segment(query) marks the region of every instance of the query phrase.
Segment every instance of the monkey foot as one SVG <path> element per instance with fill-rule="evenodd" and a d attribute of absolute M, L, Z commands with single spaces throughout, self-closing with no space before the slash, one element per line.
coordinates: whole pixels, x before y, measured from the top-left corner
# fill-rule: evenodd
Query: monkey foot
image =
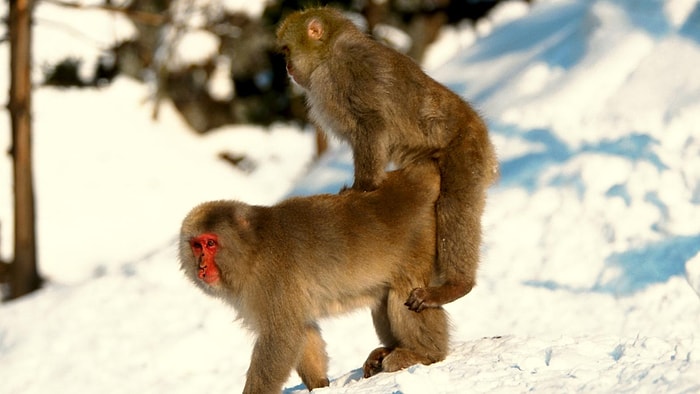
<path fill-rule="evenodd" d="M 365 362 L 363 366 L 363 374 L 364 378 L 368 378 L 377 374 L 383 371 L 383 367 L 382 365 L 384 358 L 390 354 L 394 350 L 386 347 L 379 347 L 372 351 Z"/>
<path fill-rule="evenodd" d="M 303 383 L 304 383 L 309 391 L 311 391 L 317 388 L 329 387 L 329 380 L 326 376 L 322 378 L 318 378 L 312 381 L 307 379 L 302 378 Z"/>
<path fill-rule="evenodd" d="M 410 311 L 420 312 L 426 308 L 431 306 L 428 301 L 429 295 L 429 291 L 425 288 L 414 288 L 411 292 L 407 300 L 404 304 Z"/>
<path fill-rule="evenodd" d="M 408 309 L 416 312 L 420 312 L 427 308 L 437 308 L 445 304 L 453 301 L 467 294 L 472 290 L 475 283 L 464 281 L 443 284 L 438 287 L 433 287 L 425 288 L 421 287 L 413 289 L 404 305 L 408 307 Z"/>

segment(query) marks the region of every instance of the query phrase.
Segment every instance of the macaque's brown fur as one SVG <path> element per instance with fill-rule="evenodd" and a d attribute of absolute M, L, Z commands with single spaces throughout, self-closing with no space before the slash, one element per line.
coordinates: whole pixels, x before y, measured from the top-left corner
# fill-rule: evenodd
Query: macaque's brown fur
<path fill-rule="evenodd" d="M 435 203 L 439 194 L 440 176 L 435 162 L 429 159 L 405 169 L 389 173 L 378 189 L 368 192 L 351 190 L 339 195 L 321 195 L 289 199 L 271 207 L 253 206 L 233 201 L 217 201 L 205 203 L 193 209 L 183 221 L 180 238 L 179 255 L 182 271 L 206 293 L 224 299 L 236 309 L 244 324 L 257 334 L 244 393 L 279 393 L 291 370 L 295 368 L 309 389 L 327 386 L 327 356 L 317 323 L 319 318 L 366 306 L 371 308 L 376 331 L 383 345 L 371 353 L 364 366 L 365 377 L 384 371 L 395 371 L 417 363 L 430 364 L 444 359 L 448 350 L 448 318 L 443 308 L 432 308 L 419 314 L 408 310 L 403 304 L 413 288 L 428 286 L 434 268 L 435 250 Z"/>
<path fill-rule="evenodd" d="M 330 8 L 316 8 L 293 13 L 284 20 L 277 31 L 278 44 L 286 56 L 288 73 L 296 83 L 305 89 L 311 118 L 319 127 L 349 142 L 353 149 L 355 168 L 354 189 L 367 191 L 376 189 L 386 175 L 386 167 L 390 161 L 402 168 L 435 152 L 440 152 L 441 193 L 437 205 L 437 251 L 436 282 L 439 286 L 416 288 L 407 303 L 410 309 L 418 311 L 450 302 L 468 293 L 474 285 L 479 261 L 481 238 L 481 217 L 485 206 L 486 190 L 498 177 L 498 162 L 484 122 L 472 108 L 457 95 L 428 76 L 410 58 L 373 40 L 362 32 L 338 11 Z"/>

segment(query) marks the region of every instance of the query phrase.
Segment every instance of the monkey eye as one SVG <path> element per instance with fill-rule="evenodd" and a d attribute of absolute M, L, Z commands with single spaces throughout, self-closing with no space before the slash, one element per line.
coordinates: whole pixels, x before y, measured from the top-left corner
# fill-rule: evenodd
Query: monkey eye
<path fill-rule="evenodd" d="M 191 238 L 189 242 L 190 246 L 195 254 L 200 254 L 206 249 L 205 253 L 216 253 L 218 245 L 218 239 L 216 234 L 202 234 L 198 236 Z"/>

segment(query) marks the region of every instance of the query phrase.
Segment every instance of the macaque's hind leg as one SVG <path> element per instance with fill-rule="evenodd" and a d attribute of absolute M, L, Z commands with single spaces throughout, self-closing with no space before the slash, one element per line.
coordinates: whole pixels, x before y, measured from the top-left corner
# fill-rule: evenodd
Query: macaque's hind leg
<path fill-rule="evenodd" d="M 325 348 L 325 344 L 321 336 L 319 327 L 316 323 L 307 325 L 305 336 L 305 342 L 302 354 L 296 369 L 303 382 L 310 391 L 316 388 L 325 387 L 329 386 L 329 381 L 327 377 L 328 357 Z"/>
<path fill-rule="evenodd" d="M 372 317 L 376 333 L 381 343 L 385 345 L 372 351 L 363 365 L 363 375 L 366 379 L 382 371 L 382 365 L 384 357 L 391 353 L 398 344 L 398 339 L 394 336 L 388 314 L 388 291 L 382 298 L 376 307 L 372 309 Z"/>
<path fill-rule="evenodd" d="M 444 359 L 448 353 L 449 339 L 449 324 L 446 312 L 441 308 L 431 308 L 419 314 L 413 313 L 402 306 L 402 296 L 392 291 L 389 295 L 385 309 L 386 313 L 383 318 L 379 313 L 380 309 L 373 311 L 373 315 L 380 339 L 387 346 L 378 348 L 371 352 L 363 367 L 364 376 L 369 377 L 381 372 L 394 372 L 416 364 L 428 365 Z M 385 323 L 384 327 L 391 329 L 382 337 L 376 322 Z"/>
<path fill-rule="evenodd" d="M 392 353 L 394 350 L 393 348 L 385 347 L 380 347 L 373 350 L 368 357 L 363 365 L 363 377 L 368 378 L 377 374 L 384 371 L 383 366 L 383 362 L 385 357 Z"/>
<path fill-rule="evenodd" d="M 487 188 L 493 180 L 469 167 L 479 168 L 478 162 L 468 158 L 475 156 L 474 152 L 456 149 L 446 156 L 441 163 L 441 191 L 436 207 L 436 249 L 437 253 L 436 276 L 440 286 L 422 287 L 413 289 L 405 303 L 409 309 L 418 312 L 443 305 L 460 298 L 470 292 L 475 285 L 479 262 L 482 236 L 481 219 L 485 207 Z"/>

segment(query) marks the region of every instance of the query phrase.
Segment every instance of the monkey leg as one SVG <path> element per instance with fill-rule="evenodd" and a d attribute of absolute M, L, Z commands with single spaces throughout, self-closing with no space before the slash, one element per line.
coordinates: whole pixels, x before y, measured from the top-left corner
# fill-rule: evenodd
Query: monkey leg
<path fill-rule="evenodd" d="M 389 300 L 389 290 L 383 296 L 378 304 L 371 310 L 374 327 L 380 342 L 389 348 L 394 348 L 399 345 L 399 341 L 392 331 L 391 322 L 389 318 L 389 310 L 388 306 Z"/>
<path fill-rule="evenodd" d="M 476 283 L 476 276 L 479 263 L 482 236 L 481 219 L 485 205 L 487 189 L 496 175 L 485 174 L 476 169 L 484 167 L 484 163 L 473 158 L 479 154 L 463 149 L 453 149 L 440 159 L 441 181 L 441 191 L 436 206 L 436 250 L 437 254 L 435 276 L 439 285 L 435 286 L 414 288 L 405 304 L 411 310 L 419 312 L 427 308 L 437 307 L 453 301 L 469 293 Z"/>
<path fill-rule="evenodd" d="M 272 393 L 277 394 L 282 390 L 284 382 L 288 379 L 290 373 L 294 367 L 301 360 L 305 345 L 306 329 L 303 324 L 288 323 L 283 329 L 273 330 L 267 329 L 259 334 L 253 349 L 250 365 L 247 373 L 246 382 L 243 392 L 245 394 L 259 394 Z M 270 327 L 272 324 L 264 326 Z"/>
<path fill-rule="evenodd" d="M 388 300 L 388 291 L 383 297 L 381 301 L 372 311 L 372 316 L 375 330 L 380 340 L 387 347 L 380 347 L 372 351 L 363 365 L 363 376 L 367 378 L 383 371 L 382 366 L 383 359 L 398 346 L 398 340 L 391 330 L 391 325 L 388 316 L 388 310 L 387 306 Z"/>
<path fill-rule="evenodd" d="M 371 352 L 363 366 L 363 373 L 366 378 L 381 372 L 394 372 L 416 364 L 428 365 L 444 359 L 448 353 L 449 339 L 449 324 L 446 312 L 441 308 L 430 308 L 419 314 L 413 313 L 402 306 L 404 292 L 390 291 L 386 301 L 372 311 L 373 320 L 379 337 L 385 346 L 378 348 Z"/>
<path fill-rule="evenodd" d="M 329 381 L 327 377 L 328 357 L 325 348 L 325 343 L 321 336 L 319 326 L 315 323 L 307 325 L 303 351 L 296 369 L 303 382 L 310 391 L 316 388 L 325 387 L 329 386 Z"/>

